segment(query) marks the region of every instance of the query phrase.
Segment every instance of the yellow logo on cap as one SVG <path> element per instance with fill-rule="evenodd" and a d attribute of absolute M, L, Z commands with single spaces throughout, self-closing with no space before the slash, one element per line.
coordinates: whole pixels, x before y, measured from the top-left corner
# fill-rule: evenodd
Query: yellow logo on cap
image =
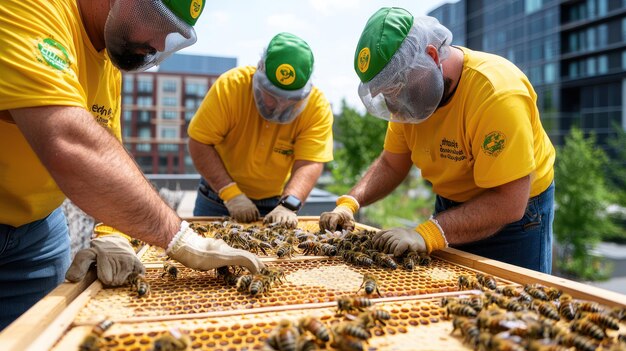
<path fill-rule="evenodd" d="M 286 85 L 290 85 L 295 81 L 296 75 L 294 68 L 291 65 L 287 64 L 281 64 L 276 70 L 275 74 L 277 79 L 281 84 Z"/>
<path fill-rule="evenodd" d="M 367 46 L 359 52 L 358 57 L 358 69 L 363 73 L 367 71 L 369 67 L 370 61 L 370 50 Z"/>
<path fill-rule="evenodd" d="M 200 15 L 202 8 L 202 0 L 193 0 L 191 1 L 190 10 L 190 14 L 193 19 L 195 19 Z"/>

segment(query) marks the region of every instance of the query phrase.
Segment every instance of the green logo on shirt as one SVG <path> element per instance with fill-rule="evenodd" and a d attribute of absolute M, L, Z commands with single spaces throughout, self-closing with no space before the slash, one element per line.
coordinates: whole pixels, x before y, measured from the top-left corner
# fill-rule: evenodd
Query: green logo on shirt
<path fill-rule="evenodd" d="M 493 131 L 486 136 L 483 142 L 482 147 L 483 150 L 487 155 L 496 157 L 500 154 L 505 147 L 506 140 L 506 136 L 502 133 L 498 131 Z"/>
<path fill-rule="evenodd" d="M 66 49 L 58 42 L 55 39 L 47 38 L 38 43 L 38 48 L 43 58 L 47 64 L 56 69 L 61 71 L 65 71 L 69 68 L 70 62 L 69 56 Z"/>

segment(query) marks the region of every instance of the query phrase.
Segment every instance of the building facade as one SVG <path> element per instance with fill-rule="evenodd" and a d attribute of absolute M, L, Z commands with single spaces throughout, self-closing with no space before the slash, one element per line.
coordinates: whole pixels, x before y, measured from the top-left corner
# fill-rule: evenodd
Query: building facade
<path fill-rule="evenodd" d="M 565 137 L 573 126 L 579 127 L 587 134 L 595 133 L 599 145 L 605 147 L 609 136 L 615 134 L 614 125 L 626 129 L 626 115 L 623 107 L 626 97 L 626 0 L 510 0 L 504 1 L 462 0 L 458 2 L 446 4 L 428 13 L 437 18 L 452 31 L 455 39 L 452 43 L 477 50 L 493 53 L 507 58 L 525 72 L 538 94 L 538 105 L 542 118 L 542 122 L 555 145 L 562 145 Z"/>
<path fill-rule="evenodd" d="M 124 73 L 122 85 L 122 131 L 124 144 L 145 174 L 197 174 L 187 150 L 187 128 L 191 119 L 211 86 L 221 74 L 237 65 L 236 58 L 229 58 L 174 54 L 154 72 Z"/>

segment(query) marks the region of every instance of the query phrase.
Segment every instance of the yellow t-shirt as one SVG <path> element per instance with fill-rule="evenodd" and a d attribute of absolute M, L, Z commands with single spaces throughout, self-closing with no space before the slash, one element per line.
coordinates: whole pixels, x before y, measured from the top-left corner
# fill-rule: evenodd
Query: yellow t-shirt
<path fill-rule="evenodd" d="M 536 94 L 526 76 L 512 63 L 498 56 L 461 48 L 465 52 L 461 79 L 455 93 L 447 105 L 437 109 L 433 115 L 421 124 L 409 124 L 389 123 L 384 148 L 393 153 L 411 153 L 412 162 L 422 171 L 423 177 L 432 183 L 436 194 L 457 202 L 464 202 L 484 192 L 486 188 L 493 188 L 531 174 L 531 197 L 540 194 L 551 184 L 554 174 L 555 149 L 542 126 L 536 103 Z"/>
<path fill-rule="evenodd" d="M 113 66 L 105 52 L 96 52 L 83 26 L 76 0 L 24 1 L 4 0 L 0 9 L 0 47 L 2 51 L 0 58 L 0 136 L 0 223 L 19 226 L 45 217 L 61 204 L 65 197 L 30 147 L 12 119 L 8 110 L 21 108 L 52 105 L 82 107 L 89 111 L 99 123 L 110 130 L 121 141 L 120 112 L 121 73 Z"/>
<path fill-rule="evenodd" d="M 279 124 L 268 122 L 258 113 L 253 96 L 252 77 L 257 68 L 250 66 L 233 69 L 223 74 L 211 88 L 189 125 L 188 133 L 191 138 L 203 144 L 214 145 L 228 173 L 246 195 L 254 200 L 280 195 L 291 174 L 291 169 L 295 160 L 305 160 L 319 162 L 327 162 L 332 160 L 332 131 L 333 115 L 329 103 L 322 93 L 315 87 L 311 91 L 307 105 L 296 119 L 291 124 Z"/>

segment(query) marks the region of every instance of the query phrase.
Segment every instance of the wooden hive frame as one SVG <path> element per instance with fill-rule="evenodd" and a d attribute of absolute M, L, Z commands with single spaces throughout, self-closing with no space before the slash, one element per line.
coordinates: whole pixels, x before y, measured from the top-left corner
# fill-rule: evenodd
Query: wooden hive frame
<path fill-rule="evenodd" d="M 64 283 L 51 292 L 0 334 L 0 345 L 9 350 L 49 350 L 71 326 L 81 309 L 103 289 L 92 271 L 87 278 L 78 283 Z M 515 266 L 449 248 L 435 253 L 434 256 L 469 270 L 490 274 L 502 281 L 520 284 L 529 284 L 536 283 L 560 289 L 576 298 L 593 301 L 606 305 L 626 307 L 626 296 L 613 292 Z M 179 315 L 154 318 L 132 319 L 133 323 L 195 318 L 222 317 L 250 312 L 251 311 L 233 311 L 209 312 L 203 314 L 194 314 L 183 318 Z M 274 312 L 329 307 L 334 302 L 326 302 L 319 304 L 273 306 L 256 308 L 250 313 Z M 396 301 L 404 299 L 416 299 L 445 296 L 445 292 L 404 297 L 396 297 L 377 299 L 381 301 Z M 305 261 L 327 259 L 327 257 L 295 257 L 293 261 L 301 260 Z M 210 217 L 192 217 L 189 221 L 211 221 L 217 219 Z M 299 217 L 300 222 L 318 221 L 318 217 Z M 137 254 L 141 257 L 149 248 L 145 247 Z M 262 258 L 268 262 L 275 262 L 276 258 Z M 148 268 L 161 267 L 158 265 L 147 264 Z M 360 225 L 365 229 L 376 229 Z M 33 335 L 40 335 L 36 339 Z"/>

